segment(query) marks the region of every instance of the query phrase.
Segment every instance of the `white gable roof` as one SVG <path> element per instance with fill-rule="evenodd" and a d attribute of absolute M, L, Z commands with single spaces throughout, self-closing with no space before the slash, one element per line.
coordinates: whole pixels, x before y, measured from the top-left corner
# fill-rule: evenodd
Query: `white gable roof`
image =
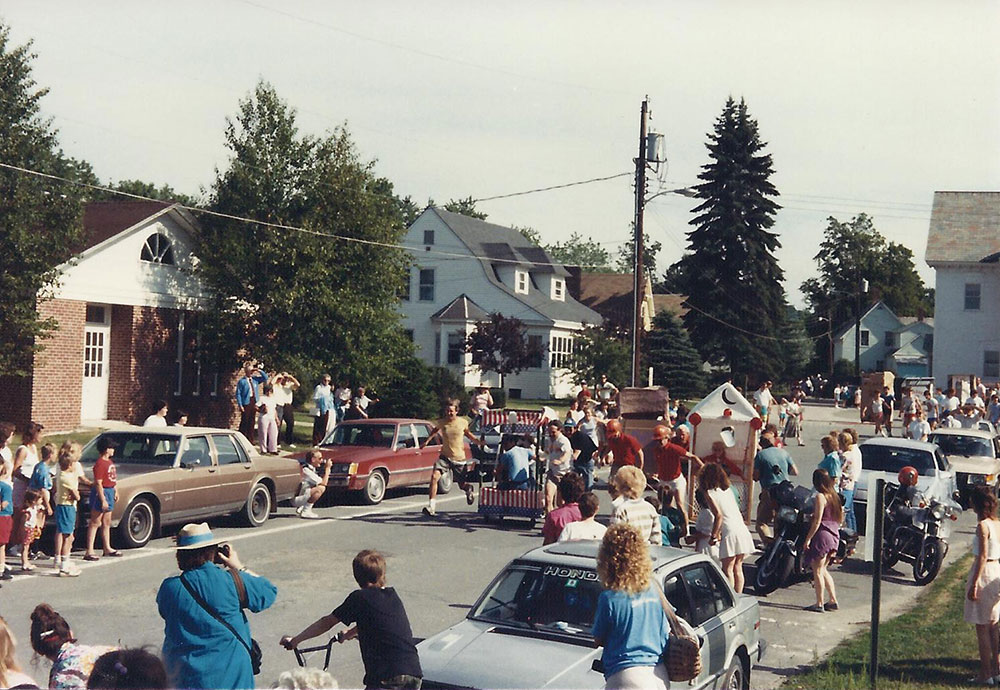
<path fill-rule="evenodd" d="M 750 421 L 758 416 L 753 406 L 732 384 L 727 382 L 721 385 L 709 394 L 692 409 L 689 414 L 698 413 L 702 419 L 708 419 L 727 418 L 733 421 Z M 724 415 L 726 409 L 731 411 L 730 415 Z"/>

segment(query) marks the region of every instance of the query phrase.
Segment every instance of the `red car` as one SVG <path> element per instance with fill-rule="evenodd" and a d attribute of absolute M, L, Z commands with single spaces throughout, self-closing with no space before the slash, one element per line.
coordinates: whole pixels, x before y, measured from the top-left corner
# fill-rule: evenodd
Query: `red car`
<path fill-rule="evenodd" d="M 433 467 L 440 453 L 440 439 L 436 438 L 424 450 L 420 447 L 428 437 L 435 424 L 426 420 L 390 418 L 349 421 L 338 424 L 319 447 L 324 457 L 332 460 L 328 492 L 358 491 L 366 504 L 374 505 L 382 501 L 387 489 L 409 486 L 427 486 Z M 451 488 L 453 478 L 450 472 L 443 474 L 439 482 L 439 493 L 447 493 Z M 468 445 L 465 452 L 470 456 Z"/>

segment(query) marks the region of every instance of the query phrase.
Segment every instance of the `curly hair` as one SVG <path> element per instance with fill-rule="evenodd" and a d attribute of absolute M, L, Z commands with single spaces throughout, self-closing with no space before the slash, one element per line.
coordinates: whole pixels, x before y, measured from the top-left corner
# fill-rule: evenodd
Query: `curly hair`
<path fill-rule="evenodd" d="M 648 588 L 652 574 L 652 562 L 646 541 L 636 528 L 626 523 L 618 523 L 608 528 L 599 549 L 597 560 L 597 571 L 604 588 L 634 594 L 644 591 Z"/>
<path fill-rule="evenodd" d="M 720 464 L 713 462 L 709 462 L 702 467 L 699 476 L 699 485 L 707 491 L 718 488 L 727 489 L 731 486 L 728 476 Z"/>
<path fill-rule="evenodd" d="M 630 499 L 635 499 L 641 496 L 647 485 L 645 475 L 637 468 L 633 466 L 627 465 L 620 468 L 616 473 L 612 482 L 618 494 Z"/>

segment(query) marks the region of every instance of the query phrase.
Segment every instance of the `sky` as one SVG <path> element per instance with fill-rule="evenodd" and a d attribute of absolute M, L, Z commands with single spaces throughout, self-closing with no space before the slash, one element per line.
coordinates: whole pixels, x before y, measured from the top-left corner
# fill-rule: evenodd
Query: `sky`
<path fill-rule="evenodd" d="M 668 163 L 651 176 L 650 192 L 692 186 L 707 159 L 706 136 L 729 96 L 745 99 L 773 161 L 781 208 L 773 228 L 783 243 L 778 255 L 791 303 L 802 306 L 799 284 L 816 273 L 814 257 L 830 215 L 844 221 L 867 212 L 883 235 L 912 249 L 922 278 L 933 286 L 933 272 L 923 260 L 933 195 L 936 190 L 1000 190 L 1000 3 L 990 1 L 909 2 L 524 2 L 237 0 L 87 0 L 0 0 L 0 18 L 10 26 L 14 44 L 34 40 L 36 82 L 50 89 L 41 106 L 57 128 L 66 154 L 89 161 L 101 180 L 143 179 L 193 194 L 208 187 L 229 158 L 223 144 L 225 120 L 261 78 L 298 111 L 300 132 L 321 134 L 346 123 L 362 157 L 419 204 L 471 196 L 476 199 L 630 172 L 637 152 L 641 101 L 648 95 L 652 110 L 651 129 L 664 134 Z M 632 179 L 620 179 L 478 203 L 493 223 L 534 227 L 546 242 L 563 241 L 575 232 L 603 243 L 613 254 L 628 239 L 634 211 Z M 660 271 L 681 257 L 694 201 L 668 192 L 647 203 L 645 221 L 648 238 L 662 242 Z"/>

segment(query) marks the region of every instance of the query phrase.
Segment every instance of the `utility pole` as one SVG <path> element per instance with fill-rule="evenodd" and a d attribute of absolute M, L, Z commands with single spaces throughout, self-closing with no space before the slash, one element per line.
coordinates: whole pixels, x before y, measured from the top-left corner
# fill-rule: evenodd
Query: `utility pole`
<path fill-rule="evenodd" d="M 648 96 L 642 101 L 638 153 L 636 158 L 634 238 L 634 313 L 632 335 L 633 357 L 631 383 L 633 387 L 641 387 L 641 351 L 642 311 L 644 284 L 643 255 L 644 245 L 643 221 L 646 185 L 647 145 L 647 132 L 649 112 Z"/>

